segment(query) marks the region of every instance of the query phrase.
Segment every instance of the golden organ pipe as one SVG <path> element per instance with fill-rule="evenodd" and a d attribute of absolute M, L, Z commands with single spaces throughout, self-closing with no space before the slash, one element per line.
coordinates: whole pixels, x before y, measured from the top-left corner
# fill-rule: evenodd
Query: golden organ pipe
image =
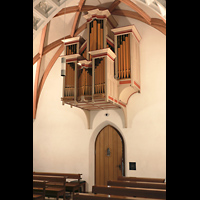
<path fill-rule="evenodd" d="M 69 45 L 69 55 L 71 55 L 71 49 Z"/>
<path fill-rule="evenodd" d="M 126 68 L 125 55 L 125 35 L 123 35 L 122 38 L 123 54 L 123 76 L 125 79 L 126 75 Z"/>
<path fill-rule="evenodd" d="M 73 45 L 70 45 L 71 54 L 73 54 Z"/>
<path fill-rule="evenodd" d="M 96 87 L 95 83 L 96 79 L 96 70 L 94 73 L 94 93 L 96 93 Z"/>
<path fill-rule="evenodd" d="M 69 74 L 68 87 L 68 95 L 70 95 L 69 90 L 70 92 L 71 84 L 71 68 L 69 63 L 68 65 Z"/>
<path fill-rule="evenodd" d="M 128 78 L 129 77 L 128 72 L 128 52 L 129 54 L 128 49 L 128 35 L 126 35 L 125 40 L 125 50 L 126 52 L 125 53 L 126 57 L 125 55 L 126 65 L 126 77 Z"/>
<path fill-rule="evenodd" d="M 94 49 L 92 50 L 96 50 L 97 48 L 97 20 L 94 20 L 93 24 L 94 22 L 94 36 L 93 34 L 94 39 L 93 37 L 94 43 L 94 48 L 93 46 Z"/>
<path fill-rule="evenodd" d="M 69 96 L 69 88 L 68 90 L 69 86 L 69 76 L 70 78 L 69 73 L 69 66 L 67 62 L 66 66 L 67 64 L 67 75 L 68 73 L 66 83 L 67 92 L 67 96 Z"/>
<path fill-rule="evenodd" d="M 102 21 L 98 21 L 98 26 L 97 24 L 98 28 L 97 26 L 98 30 L 98 42 L 97 49 L 100 49 L 101 45 L 101 37 L 100 39 L 101 35 L 101 26 L 100 22 Z"/>
<path fill-rule="evenodd" d="M 105 58 L 103 58 L 103 93 L 105 93 Z"/>
<path fill-rule="evenodd" d="M 88 90 L 87 87 L 88 89 L 87 82 L 88 82 L 87 77 L 88 79 L 87 73 L 87 69 L 85 69 L 85 95 L 87 95 L 88 91 Z"/>
<path fill-rule="evenodd" d="M 99 70 L 99 93 L 101 93 L 101 72 L 102 68 L 100 67 L 102 67 L 102 63 L 100 63 Z"/>
<path fill-rule="evenodd" d="M 103 93 L 103 58 L 101 61 L 101 76 L 100 79 L 101 77 L 100 82 L 100 93 Z"/>
<path fill-rule="evenodd" d="M 83 85 L 82 83 L 83 91 L 83 96 L 85 93 L 85 68 L 83 68 Z"/>
<path fill-rule="evenodd" d="M 79 93 L 80 91 L 79 95 L 82 95 L 82 69 L 80 69 L 80 74 L 79 87 Z"/>
<path fill-rule="evenodd" d="M 127 58 L 127 35 L 125 35 L 125 59 L 124 57 L 125 61 L 125 69 L 126 67 L 125 72 L 126 78 L 128 78 L 128 71 Z"/>
<path fill-rule="evenodd" d="M 90 81 L 89 68 L 87 71 L 87 75 L 88 77 L 87 79 L 88 81 L 87 85 L 88 89 L 87 87 L 88 91 L 87 95 L 90 95 Z"/>
<path fill-rule="evenodd" d="M 99 93 L 99 64 L 97 67 L 97 93 Z"/>
<path fill-rule="evenodd" d="M 98 78 L 97 76 L 98 82 L 98 90 L 97 88 L 99 94 L 100 92 L 100 76 L 101 70 L 100 66 L 101 67 L 99 62 L 98 67 L 98 76 L 97 74 Z"/>
<path fill-rule="evenodd" d="M 118 48 L 118 58 L 117 56 L 118 62 L 118 74 L 119 80 L 121 76 L 120 75 L 120 48 Z"/>
<path fill-rule="evenodd" d="M 93 50 L 94 40 L 93 41 L 94 33 L 94 22 L 92 21 L 91 34 L 91 39 L 90 37 L 91 43 L 91 50 Z"/>
<path fill-rule="evenodd" d="M 101 76 L 102 66 L 102 62 L 100 62 L 99 67 L 99 93 L 101 93 Z"/>
<path fill-rule="evenodd" d="M 117 49 L 118 57 L 117 55 L 118 63 L 118 76 L 120 80 L 121 74 L 120 75 L 121 66 L 121 60 L 120 62 L 121 57 L 120 44 L 120 36 L 117 36 Z"/>
<path fill-rule="evenodd" d="M 96 68 L 96 93 L 98 93 L 98 65 Z"/>
<path fill-rule="evenodd" d="M 69 76 L 68 63 L 66 63 L 66 70 L 67 78 L 65 80 L 65 87 L 67 87 L 68 86 Z"/>
<path fill-rule="evenodd" d="M 72 69 L 69 63 L 70 75 L 69 73 L 70 77 L 70 89 L 72 86 Z"/>
<path fill-rule="evenodd" d="M 93 21 L 91 22 L 90 23 L 90 32 L 89 45 L 90 49 L 89 49 L 91 52 L 92 48 L 92 38 L 93 34 L 92 36 L 93 25 Z M 89 55 L 89 60 L 91 60 L 91 55 Z"/>
<path fill-rule="evenodd" d="M 127 57 L 128 62 L 127 64 L 128 66 L 128 77 L 130 77 L 130 68 L 131 70 L 130 65 L 130 35 L 129 33 L 127 39 L 128 37 L 127 41 L 128 39 L 127 45 L 128 43 L 127 47 L 127 51 L 128 53 L 127 52 L 128 58 Z"/>
<path fill-rule="evenodd" d="M 100 66 L 98 66 L 98 76 L 97 74 L 98 78 L 97 76 L 98 82 L 98 93 L 100 93 Z"/>
<path fill-rule="evenodd" d="M 78 75 L 78 95 L 80 95 L 80 74 Z M 80 73 L 80 72 L 79 72 Z"/>
<path fill-rule="evenodd" d="M 102 70 L 101 83 L 101 93 L 105 93 L 103 92 L 104 78 L 104 59 L 103 57 L 102 64 Z"/>
<path fill-rule="evenodd" d="M 101 38 L 101 44 L 100 42 L 101 45 L 100 49 L 103 49 L 103 20 L 101 20 L 101 32 L 100 30 Z"/>
<path fill-rule="evenodd" d="M 74 95 L 74 68 L 72 68 L 72 95 Z"/>
<path fill-rule="evenodd" d="M 95 24 L 95 20 L 93 20 L 93 29 L 92 33 L 93 31 L 92 38 L 93 44 L 92 42 L 93 46 L 92 44 L 92 50 L 95 50 L 95 46 L 96 34 L 95 36 L 96 29 Z"/>
<path fill-rule="evenodd" d="M 83 70 L 81 69 L 80 82 L 80 95 L 82 95 L 82 82 Z"/>
<path fill-rule="evenodd" d="M 101 59 L 100 68 L 100 75 L 99 79 L 100 77 L 99 84 L 99 93 L 102 93 L 102 70 L 103 72 L 102 68 L 103 68 L 102 64 L 102 60 Z"/>
<path fill-rule="evenodd" d="M 70 90 L 70 96 L 72 96 L 72 90 L 71 92 L 72 84 L 72 71 L 73 71 L 69 63 L 70 75 L 69 73 L 70 77 L 70 87 L 69 92 Z"/>
<path fill-rule="evenodd" d="M 120 67 L 121 78 L 123 78 L 123 54 L 122 41 L 122 36 L 120 36 L 120 57 L 121 69 Z"/>
<path fill-rule="evenodd" d="M 72 76 L 73 70 L 71 66 L 69 64 L 70 72 L 70 88 L 72 88 Z"/>
<path fill-rule="evenodd" d="M 81 95 L 81 78 L 82 74 L 80 74 L 79 81 L 79 95 Z M 81 72 L 80 71 L 80 73 L 81 73 Z"/>
<path fill-rule="evenodd" d="M 69 55 L 69 50 L 67 45 L 66 48 L 66 55 Z"/>

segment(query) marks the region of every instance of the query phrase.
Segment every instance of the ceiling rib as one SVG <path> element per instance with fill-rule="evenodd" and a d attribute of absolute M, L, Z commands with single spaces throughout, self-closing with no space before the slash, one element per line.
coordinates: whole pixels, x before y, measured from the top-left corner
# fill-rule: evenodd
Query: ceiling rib
<path fill-rule="evenodd" d="M 146 23 L 146 20 L 137 13 L 132 11 L 117 9 L 116 9 L 112 11 L 113 16 L 114 15 L 116 15 L 133 18 L 135 19 L 143 22 Z M 162 32 L 165 36 L 166 34 L 166 24 L 161 20 L 156 18 L 152 18 L 151 21 L 151 26 Z M 62 41 L 63 37 L 55 41 L 44 47 L 42 56 L 43 56 L 53 49 L 62 44 Z M 76 36 L 86 28 L 87 24 L 88 23 L 85 23 L 77 29 L 74 35 L 75 36 Z M 84 9 L 85 11 L 92 10 L 93 8 L 93 6 L 83 6 L 82 8 L 82 12 Z M 39 53 L 35 55 L 33 59 L 33 64 L 34 64 L 38 61 L 39 57 Z M 67 38 L 66 39 L 71 37 L 72 36 L 68 35 L 63 38 Z M 107 8 L 102 8 L 101 6 L 101 10 L 105 10 Z"/>
<path fill-rule="evenodd" d="M 111 13 L 116 7 L 117 6 L 121 3 L 121 0 L 115 0 L 110 6 L 108 9 Z"/>
<path fill-rule="evenodd" d="M 113 15 L 118 15 L 126 17 L 135 18 L 133 19 L 139 20 L 145 23 L 146 23 L 146 20 L 140 15 L 136 12 L 125 10 L 118 9 L 114 9 L 112 12 Z M 151 21 L 151 26 L 162 32 L 165 36 L 166 34 L 166 24 L 163 23 L 162 20 L 156 18 L 152 18 Z M 59 39 L 44 47 L 42 56 L 46 54 L 53 49 L 58 46 L 62 44 L 62 41 L 63 37 Z M 74 36 L 76 36 L 86 28 L 87 24 L 88 23 L 84 23 L 83 25 L 78 28 L 74 34 Z M 95 6 L 92 6 L 84 5 L 81 11 L 88 11 L 94 9 Z M 39 54 L 36 54 L 33 59 L 33 64 L 37 62 L 39 58 Z M 97 7 L 101 10 L 105 10 L 106 8 L 101 7 Z M 71 37 L 72 36 L 68 35 L 63 38 L 67 38 L 66 39 Z M 62 14 L 63 15 L 65 13 L 61 12 L 60 15 Z M 69 8 L 71 8 L 70 6 Z"/>
<path fill-rule="evenodd" d="M 74 12 L 89 10 L 87 6 L 81 9 L 82 4 L 80 4 L 81 2 L 85 2 L 87 0 L 82 0 L 79 2 L 80 5 L 77 6 L 66 7 L 66 6 L 71 4 L 74 0 L 33 0 L 33 38 L 37 37 L 36 36 L 42 29 L 53 17 L 57 17 L 66 14 Z M 151 24 L 150 17 L 141 9 L 139 5 L 143 4 L 152 10 L 162 19 L 165 24 L 166 22 L 166 0 L 115 0 L 108 9 L 109 9 L 111 13 L 117 5 L 121 2 L 123 2 L 124 3 L 137 12 L 146 20 L 148 24 Z M 101 11 L 102 7 L 98 6 L 90 6 L 91 9 L 99 8 Z"/>
<path fill-rule="evenodd" d="M 37 90 L 38 96 L 37 94 L 37 99 L 36 104 L 38 104 L 38 102 L 43 86 L 50 71 L 58 58 L 64 49 L 64 43 L 63 43 L 56 52 L 50 61 L 46 69 L 40 82 L 39 86 Z M 36 111 L 35 112 L 36 114 Z"/>
<path fill-rule="evenodd" d="M 78 20 L 80 16 L 82 7 L 85 1 L 86 0 L 80 0 L 78 7 L 78 10 L 75 15 L 74 23 L 73 23 L 71 32 L 70 36 L 73 37 L 74 35 Z"/>
<path fill-rule="evenodd" d="M 43 28 L 40 45 L 39 52 L 33 59 L 33 64 L 38 61 L 37 66 L 35 81 L 34 89 L 33 106 L 33 120 L 36 116 L 37 105 L 39 98 L 41 92 L 46 79 L 51 69 L 61 53 L 64 49 L 64 45 L 62 42 L 63 37 L 59 39 L 44 47 L 44 41 L 46 32 L 47 22 L 44 28 Z M 159 18 L 152 18 L 148 15 L 139 7 L 136 4 L 129 0 L 115 0 L 109 8 L 104 8 L 100 7 L 100 10 L 109 9 L 112 14 L 134 18 L 139 20 L 150 25 L 159 30 L 164 34 L 166 34 L 166 25 L 161 23 Z M 72 27 L 71 34 L 64 38 L 69 38 L 77 35 L 85 29 L 87 23 L 85 23 L 76 30 L 77 23 L 81 12 L 90 10 L 99 7 L 97 6 L 83 6 L 85 0 L 80 0 L 78 6 L 75 6 L 64 8 L 54 16 L 57 17 L 69 13 L 76 12 L 74 22 Z M 52 58 L 49 63 L 44 73 L 40 82 L 38 87 L 38 80 L 41 61 L 42 57 L 47 53 L 59 45 L 61 45 Z M 47 2 L 48 7 L 44 9 L 46 19 L 52 12 L 53 14 L 52 5 L 49 0 L 34 0 L 35 4 L 34 8 L 38 8 L 36 10 L 43 9 L 39 6 L 41 2 Z M 117 5 L 122 2 L 127 5 L 131 8 L 136 12 L 120 10 L 115 9 Z M 35 19 L 33 14 L 33 20 L 35 23 L 33 27 L 37 31 L 37 20 L 38 22 L 42 19 L 36 18 Z M 58 1 L 56 0 L 52 0 L 58 8 L 60 2 L 64 2 L 67 0 L 62 0 Z M 37 17 L 40 16 L 35 10 Z M 165 23 L 167 21 L 162 19 Z M 166 18 L 166 13 L 165 16 Z"/>
<path fill-rule="evenodd" d="M 127 5 L 134 10 L 144 18 L 147 22 L 147 23 L 151 25 L 151 17 L 144 12 L 141 8 L 136 5 L 136 4 L 129 0 L 122 0 L 120 1 Z"/>
<path fill-rule="evenodd" d="M 38 94 L 37 92 L 39 76 L 40 69 L 42 57 L 43 48 L 45 37 L 47 26 L 47 25 L 43 28 L 42 32 L 40 45 L 39 50 L 39 54 L 40 56 L 38 61 L 37 64 L 35 79 L 34 87 L 33 102 L 33 119 L 35 119 L 37 106 L 37 98 Z"/>

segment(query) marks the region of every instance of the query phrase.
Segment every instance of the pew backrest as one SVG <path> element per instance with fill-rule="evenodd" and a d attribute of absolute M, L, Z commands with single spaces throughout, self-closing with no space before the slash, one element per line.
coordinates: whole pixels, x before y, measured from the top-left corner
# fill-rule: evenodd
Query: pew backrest
<path fill-rule="evenodd" d="M 60 187 L 64 187 L 65 189 L 66 177 L 64 176 L 49 176 L 37 175 L 33 175 L 33 180 L 39 180 L 48 181 L 47 185 L 51 185 L 51 186 L 53 185 L 57 187 L 57 186 Z"/>
<path fill-rule="evenodd" d="M 138 177 L 130 177 L 120 176 L 119 175 L 118 180 L 127 181 L 138 181 L 147 182 L 151 182 L 164 183 L 165 179 L 163 178 L 152 178 Z"/>
<path fill-rule="evenodd" d="M 46 181 L 37 180 L 33 180 L 33 194 L 41 194 L 42 195 L 42 199 L 45 200 L 45 195 Z M 34 190 L 34 188 L 37 189 L 41 190 L 39 191 L 41 192 L 36 192 L 36 190 Z"/>
<path fill-rule="evenodd" d="M 73 200 L 160 200 L 162 199 L 142 198 L 131 197 L 123 196 L 112 195 L 102 194 L 93 194 L 89 193 L 91 194 L 85 193 L 78 193 L 80 194 L 75 194 Z"/>
<path fill-rule="evenodd" d="M 82 180 L 81 175 L 83 174 L 68 173 L 64 173 L 50 172 L 33 172 L 33 175 L 42 175 L 46 176 L 44 175 L 49 176 L 64 176 L 68 179 L 77 179 L 79 183 L 81 178 Z"/>
<path fill-rule="evenodd" d="M 111 186 L 93 186 L 92 188 L 92 192 L 95 193 L 113 195 L 117 195 L 133 197 L 140 197 L 149 198 L 162 199 L 166 199 L 166 190 L 162 189 L 138 188 L 125 187 Z"/>
<path fill-rule="evenodd" d="M 107 185 L 114 186 L 129 187 L 147 188 L 162 189 L 166 189 L 166 183 L 160 183 L 152 182 L 148 182 L 132 181 L 124 181 L 116 180 L 118 181 L 114 180 L 109 180 L 108 182 L 107 180 Z"/>

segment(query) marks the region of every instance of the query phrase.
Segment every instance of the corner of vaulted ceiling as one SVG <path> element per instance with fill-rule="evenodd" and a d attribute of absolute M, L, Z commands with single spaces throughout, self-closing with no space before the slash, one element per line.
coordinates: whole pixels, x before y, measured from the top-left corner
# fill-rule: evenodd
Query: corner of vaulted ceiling
<path fill-rule="evenodd" d="M 75 6 L 79 5 L 80 0 L 33 0 L 33 39 L 35 39 L 38 34 L 42 32 L 41 31 L 46 24 L 60 11 L 64 8 Z M 162 19 L 165 24 L 166 22 L 166 0 L 85 0 L 85 5 L 98 6 L 103 6 L 109 4 L 109 3 L 114 5 L 115 1 L 120 1 L 119 8 L 121 3 L 121 6 L 123 2 L 131 2 L 135 4 L 142 10 L 148 14 L 152 18 L 157 18 Z M 150 14 L 151 12 L 152 16 Z"/>
<path fill-rule="evenodd" d="M 40 33 L 43 28 L 58 12 L 63 8 L 67 6 L 71 6 L 69 5 L 72 4 L 77 0 L 33 0 L 33 38 L 34 40 L 38 33 Z"/>

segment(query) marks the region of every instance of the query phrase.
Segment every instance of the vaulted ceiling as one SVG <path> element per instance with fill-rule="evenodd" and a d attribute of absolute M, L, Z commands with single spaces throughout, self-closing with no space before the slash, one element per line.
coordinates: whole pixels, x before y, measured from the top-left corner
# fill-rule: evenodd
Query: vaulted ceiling
<path fill-rule="evenodd" d="M 37 37 L 36 36 L 49 21 L 54 17 L 59 16 L 64 14 L 66 10 L 65 8 L 67 8 L 67 13 L 75 12 L 79 3 L 80 0 L 76 1 L 77 0 L 33 0 L 33 38 Z M 166 0 L 138 0 L 128 1 L 118 0 L 114 6 L 117 5 L 116 7 L 112 7 L 116 10 L 123 10 L 123 4 L 119 5 L 121 1 L 130 7 L 131 7 L 130 1 L 131 2 L 132 2 L 138 6 L 138 7 L 151 16 L 155 17 L 153 18 L 163 19 L 164 22 L 166 22 Z M 106 8 L 111 5 L 114 1 L 110 0 L 85 0 L 84 3 L 83 8 L 81 11 L 87 10 L 85 6 L 86 5 L 96 6 L 100 6 L 104 8 Z M 118 15 L 121 13 L 118 11 L 113 12 Z M 137 12 L 137 10 L 131 9 L 131 11 L 133 11 Z M 154 16 L 153 13 L 157 13 Z M 152 12 L 147 10 L 152 10 Z"/>
<path fill-rule="evenodd" d="M 97 8 L 101 10 L 108 9 L 114 18 L 120 16 L 122 20 L 130 18 L 140 21 L 156 29 L 166 36 L 166 0 L 33 0 L 33 64 L 38 63 L 34 70 L 35 77 L 34 75 L 33 114 L 34 119 L 36 116 L 37 103 L 45 81 L 51 69 L 61 53 L 62 53 L 64 47 L 61 40 L 79 35 L 86 38 L 86 21 L 82 16 L 88 13 L 87 11 Z"/>

